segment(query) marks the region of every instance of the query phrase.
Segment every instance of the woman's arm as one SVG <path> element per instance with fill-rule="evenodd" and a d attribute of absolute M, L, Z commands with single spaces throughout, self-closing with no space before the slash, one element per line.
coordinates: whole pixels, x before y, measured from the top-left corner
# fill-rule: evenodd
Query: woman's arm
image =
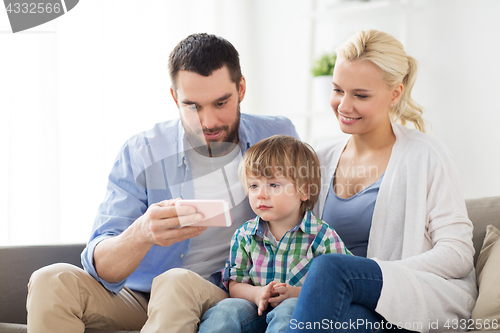
<path fill-rule="evenodd" d="M 400 261 L 399 262 L 406 267 L 421 271 L 430 272 L 447 279 L 457 278 L 461 278 L 469 274 L 473 267 L 473 257 L 474 251 L 470 244 L 465 241 L 469 238 L 469 225 L 464 222 L 455 222 L 432 233 L 431 240 L 434 244 L 433 248 L 419 255 L 413 256 Z"/>
<path fill-rule="evenodd" d="M 461 193 L 458 169 L 453 159 L 450 155 L 441 154 L 434 167 L 428 171 L 427 184 L 426 216 L 428 221 L 426 225 L 425 236 L 431 248 L 422 254 L 410 257 L 400 261 L 406 267 L 436 274 L 444 278 L 461 278 L 469 274 L 473 267 L 473 260 L 474 250 L 472 240 L 473 225 L 468 218 L 464 200 Z"/>

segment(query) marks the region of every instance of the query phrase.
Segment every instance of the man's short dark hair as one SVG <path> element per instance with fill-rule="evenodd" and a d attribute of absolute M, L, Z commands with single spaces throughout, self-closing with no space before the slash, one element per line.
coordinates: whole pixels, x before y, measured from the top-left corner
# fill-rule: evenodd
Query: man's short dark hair
<path fill-rule="evenodd" d="M 176 91 L 176 82 L 179 70 L 184 70 L 194 72 L 203 76 L 210 76 L 212 72 L 221 68 L 227 66 L 232 81 L 239 87 L 242 76 L 241 71 L 238 52 L 230 42 L 221 37 L 204 33 L 192 34 L 183 40 L 174 48 L 169 57 L 169 69 L 172 86 Z"/>

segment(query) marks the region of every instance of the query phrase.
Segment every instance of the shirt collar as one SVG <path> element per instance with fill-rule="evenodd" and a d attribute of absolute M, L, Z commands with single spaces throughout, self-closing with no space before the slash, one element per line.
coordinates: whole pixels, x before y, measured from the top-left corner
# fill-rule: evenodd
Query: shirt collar
<path fill-rule="evenodd" d="M 314 215 L 310 211 L 306 211 L 306 212 L 303 218 L 296 228 L 300 228 L 304 233 L 309 234 L 316 234 L 319 226 L 318 227 L 318 222 Z"/>
<path fill-rule="evenodd" d="M 247 129 L 246 122 L 243 118 L 242 120 L 241 118 L 245 117 L 243 113 L 240 118 L 239 130 L 238 133 L 239 141 L 242 154 L 243 155 L 245 154 L 247 150 L 251 145 L 250 141 L 247 136 Z"/>
<path fill-rule="evenodd" d="M 307 234 L 316 234 L 317 232 L 318 224 L 316 218 L 312 215 L 311 211 L 306 211 L 301 221 L 294 227 L 289 231 L 296 231 L 300 229 Z M 264 225 L 265 221 L 260 218 L 258 216 L 252 221 L 253 225 L 249 230 L 249 235 L 256 235 L 262 238 L 264 237 L 265 231 L 266 229 Z"/>
<path fill-rule="evenodd" d="M 185 131 L 181 121 L 179 118 L 178 125 L 178 137 L 177 141 L 178 147 L 178 152 L 177 156 L 178 160 L 177 162 L 178 167 L 181 167 L 185 162 L 185 152 L 184 141 Z"/>

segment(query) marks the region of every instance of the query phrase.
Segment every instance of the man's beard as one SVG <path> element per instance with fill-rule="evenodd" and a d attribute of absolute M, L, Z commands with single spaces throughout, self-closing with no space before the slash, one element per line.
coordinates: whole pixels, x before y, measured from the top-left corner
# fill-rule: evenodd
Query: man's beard
<path fill-rule="evenodd" d="M 184 128 L 187 139 L 196 152 L 205 156 L 213 157 L 217 157 L 225 155 L 234 149 L 234 147 L 238 144 L 239 140 L 238 134 L 241 114 L 240 111 L 240 105 L 238 102 L 237 113 L 237 119 L 233 124 L 209 129 L 198 129 L 194 130 L 186 126 L 185 122 L 183 120 L 182 116 L 180 117 Z M 204 137 L 204 133 L 213 133 L 221 131 L 226 135 L 216 140 L 223 140 L 219 142 L 208 140 Z"/>

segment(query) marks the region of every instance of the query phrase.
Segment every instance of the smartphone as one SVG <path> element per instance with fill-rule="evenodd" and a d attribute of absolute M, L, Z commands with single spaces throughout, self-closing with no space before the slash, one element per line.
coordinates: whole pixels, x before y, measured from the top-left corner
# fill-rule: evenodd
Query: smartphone
<path fill-rule="evenodd" d="M 181 226 L 195 226 L 218 227 L 228 227 L 232 225 L 232 220 L 229 205 L 227 201 L 223 200 L 177 200 L 175 203 L 175 207 L 186 206 L 191 206 L 195 208 L 197 212 L 203 214 L 204 218 L 202 221 L 191 223 L 186 223 L 186 221 L 183 221 L 182 216 L 179 219 Z"/>

